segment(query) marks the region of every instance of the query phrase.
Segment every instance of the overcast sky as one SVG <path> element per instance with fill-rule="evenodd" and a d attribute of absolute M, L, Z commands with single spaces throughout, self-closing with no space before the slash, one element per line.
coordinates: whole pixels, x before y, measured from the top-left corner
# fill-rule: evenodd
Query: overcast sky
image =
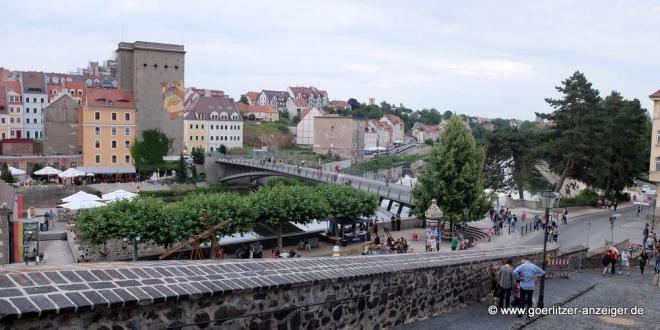
<path fill-rule="evenodd" d="M 549 112 L 543 98 L 556 96 L 554 86 L 577 70 L 583 71 L 602 95 L 618 89 L 627 98 L 639 98 L 645 107 L 650 108 L 649 94 L 660 88 L 660 1 L 453 1 L 177 1 L 54 1 L 2 1 L 2 18 L 0 22 L 0 65 L 15 70 L 72 71 L 91 60 L 100 61 L 112 57 L 124 29 L 123 40 L 183 43 L 186 49 L 186 85 L 223 90 L 236 98 L 248 90 L 281 89 L 296 85 L 311 85 L 327 90 L 331 99 L 356 98 L 364 103 L 369 96 L 416 109 L 432 108 L 488 117 L 534 119 L 534 111 Z"/>

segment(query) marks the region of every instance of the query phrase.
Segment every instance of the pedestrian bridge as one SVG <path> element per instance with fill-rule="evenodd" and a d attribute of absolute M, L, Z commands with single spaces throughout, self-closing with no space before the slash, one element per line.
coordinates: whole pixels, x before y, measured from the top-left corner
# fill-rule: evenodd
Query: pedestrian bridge
<path fill-rule="evenodd" d="M 356 189 L 376 194 L 382 199 L 386 199 L 397 203 L 401 206 L 413 206 L 414 202 L 412 194 L 412 187 L 375 180 L 353 175 L 339 174 L 333 171 L 328 171 L 274 162 L 269 162 L 265 160 L 257 160 L 226 157 L 219 157 L 214 161 L 217 167 L 217 182 L 227 182 L 243 178 L 255 178 L 273 176 L 285 176 L 294 177 L 307 180 L 337 184 L 349 185 Z M 212 175 L 207 174 L 207 178 L 212 179 Z"/>

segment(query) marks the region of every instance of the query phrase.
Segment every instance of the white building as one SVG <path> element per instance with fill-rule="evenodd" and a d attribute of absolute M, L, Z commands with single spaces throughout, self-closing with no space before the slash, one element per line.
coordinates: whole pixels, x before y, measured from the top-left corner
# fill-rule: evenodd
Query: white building
<path fill-rule="evenodd" d="M 385 123 L 392 127 L 392 143 L 397 144 L 402 144 L 404 135 L 404 125 L 403 120 L 396 116 L 389 113 L 379 120 Z"/>
<path fill-rule="evenodd" d="M 239 112 L 236 108 L 233 99 L 223 96 L 212 96 L 208 93 L 205 95 L 194 94 L 192 99 L 187 105 L 183 115 L 184 123 L 184 131 L 185 145 L 188 153 L 192 152 L 192 148 L 200 148 L 204 151 L 218 151 L 222 145 L 229 149 L 243 146 L 243 121 Z"/>
<path fill-rule="evenodd" d="M 24 104 L 23 102 L 23 137 L 30 139 L 43 139 L 43 110 L 49 105 L 47 93 L 43 93 L 25 92 L 23 95 Z"/>
<path fill-rule="evenodd" d="M 326 113 L 316 108 L 311 108 L 311 109 L 304 111 L 301 115 L 300 121 L 297 125 L 296 144 L 301 145 L 314 145 L 314 118 L 318 116 L 322 116 Z"/>

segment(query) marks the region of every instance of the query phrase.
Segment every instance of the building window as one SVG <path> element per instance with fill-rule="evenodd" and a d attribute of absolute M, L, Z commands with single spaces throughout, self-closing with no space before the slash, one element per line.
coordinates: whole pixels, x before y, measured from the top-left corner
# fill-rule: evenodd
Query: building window
<path fill-rule="evenodd" d="M 193 140 L 193 136 L 190 136 L 189 139 L 191 142 Z"/>
<path fill-rule="evenodd" d="M 128 136 L 131 134 L 131 130 L 130 127 L 125 127 L 125 135 Z"/>
<path fill-rule="evenodd" d="M 101 160 L 101 156 L 99 155 L 95 155 L 95 162 L 96 164 L 100 164 Z"/>
<path fill-rule="evenodd" d="M 199 141 L 197 140 L 199 140 L 199 136 L 195 136 L 195 140 Z"/>
<path fill-rule="evenodd" d="M 2 133 L 2 139 L 5 139 L 6 138 L 6 134 L 4 133 Z"/>
<path fill-rule="evenodd" d="M 114 150 L 115 149 L 117 148 L 117 141 L 113 140 L 112 142 L 111 140 L 111 146 Z"/>
<path fill-rule="evenodd" d="M 21 123 L 21 118 L 17 118 L 16 121 L 17 119 L 17 123 Z"/>
<path fill-rule="evenodd" d="M 660 157 L 656 157 L 656 171 L 660 171 Z"/>
<path fill-rule="evenodd" d="M 116 164 L 117 162 L 117 157 L 116 155 L 112 155 L 112 158 L 111 159 L 113 164 Z"/>
<path fill-rule="evenodd" d="M 101 115 L 100 112 L 95 112 L 94 117 L 95 120 L 100 120 Z"/>
<path fill-rule="evenodd" d="M 199 125 L 195 125 L 195 129 L 199 129 Z"/>
<path fill-rule="evenodd" d="M 26 123 L 29 124 L 30 124 L 30 118 L 26 118 Z"/>
<path fill-rule="evenodd" d="M 657 139 L 656 144 L 660 144 L 660 130 L 658 130 L 657 133 Z"/>
<path fill-rule="evenodd" d="M 130 148 L 130 141 L 126 140 L 128 141 L 125 141 L 125 148 L 128 149 Z"/>
<path fill-rule="evenodd" d="M 125 155 L 125 163 L 130 163 L 130 157 L 129 155 Z"/>
<path fill-rule="evenodd" d="M 10 130 L 10 136 L 13 136 L 11 137 L 15 136 L 15 131 L 14 130 Z"/>
<path fill-rule="evenodd" d="M 112 113 L 111 114 L 111 120 L 116 121 L 117 119 L 117 114 L 118 113 L 114 112 Z"/>
<path fill-rule="evenodd" d="M 99 136 L 100 134 L 100 127 L 95 127 L 95 135 Z"/>
<path fill-rule="evenodd" d="M 14 120 L 15 122 L 14 118 L 10 118 L 10 123 L 13 124 L 14 124 Z"/>
<path fill-rule="evenodd" d="M 3 124 L 7 123 L 6 122 L 5 118 L 1 118 L 1 123 Z"/>
<path fill-rule="evenodd" d="M 26 138 L 28 138 L 29 140 L 30 136 L 30 131 L 26 131 Z"/>
<path fill-rule="evenodd" d="M 95 143 L 95 147 L 96 149 L 100 149 L 101 143 L 99 140 L 96 140 Z"/>
<path fill-rule="evenodd" d="M 44 98 L 42 98 L 40 99 L 41 103 L 44 103 Z"/>
<path fill-rule="evenodd" d="M 190 125 L 190 129 L 193 129 L 193 125 L 191 123 Z"/>
<path fill-rule="evenodd" d="M 125 115 L 125 119 L 126 121 L 130 121 L 130 113 L 126 112 Z"/>
<path fill-rule="evenodd" d="M 116 127 L 112 127 L 111 134 L 112 136 L 116 136 L 117 134 L 117 129 Z"/>

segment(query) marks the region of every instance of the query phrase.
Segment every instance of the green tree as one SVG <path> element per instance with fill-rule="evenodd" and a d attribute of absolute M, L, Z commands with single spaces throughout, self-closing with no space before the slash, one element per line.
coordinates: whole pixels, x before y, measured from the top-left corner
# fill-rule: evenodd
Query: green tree
<path fill-rule="evenodd" d="M 494 131 L 486 135 L 486 161 L 488 165 L 484 168 L 494 170 L 487 173 L 486 187 L 493 189 L 495 191 L 504 191 L 517 190 L 521 200 L 527 183 L 538 173 L 535 166 L 540 163 L 541 155 L 538 150 L 538 146 L 541 140 L 542 133 L 533 123 L 525 122 L 518 127 L 509 127 L 508 122 L 497 124 Z"/>
<path fill-rule="evenodd" d="M 255 213 L 249 203 L 249 199 L 234 193 L 197 193 L 189 195 L 182 201 L 172 204 L 170 211 L 172 216 L 182 227 L 185 232 L 185 237 L 195 235 L 207 229 L 207 224 L 202 221 L 201 217 L 204 211 L 207 211 L 210 220 L 212 224 L 217 224 L 225 220 L 231 220 L 228 225 L 216 230 L 220 236 L 227 235 L 232 235 L 236 233 L 244 233 L 252 230 L 254 223 Z"/>
<path fill-rule="evenodd" d="M 418 121 L 422 123 L 422 124 L 431 125 L 437 125 L 441 122 L 442 118 L 442 116 L 437 109 L 424 109 L 418 112 L 419 117 Z"/>
<path fill-rule="evenodd" d="M 290 115 L 290 113 L 289 112 L 285 110 L 284 112 L 283 110 L 280 114 L 280 117 L 284 118 L 289 119 Z"/>
<path fill-rule="evenodd" d="M 163 157 L 167 155 L 171 149 L 172 145 L 172 140 L 163 133 L 156 129 L 151 129 L 143 132 L 141 141 L 136 138 L 131 147 L 131 154 L 135 165 L 138 170 L 143 172 L 148 171 L 153 171 L 164 163 Z"/>
<path fill-rule="evenodd" d="M 633 184 L 633 179 L 637 178 L 643 172 L 648 171 L 648 164 L 649 156 L 646 152 L 646 140 L 650 140 L 645 131 L 648 124 L 648 115 L 646 109 L 643 109 L 637 99 L 631 101 L 624 99 L 618 92 L 614 91 L 601 102 L 605 118 L 605 124 L 600 127 L 603 131 L 602 138 L 599 142 L 601 146 L 601 157 L 604 161 L 596 163 L 592 166 L 598 174 L 594 180 L 594 186 L 603 190 L 613 198 L 622 192 L 625 187 Z"/>
<path fill-rule="evenodd" d="M 82 211 L 79 216 L 77 225 L 83 234 L 83 239 L 94 244 L 103 244 L 109 240 L 126 238 L 130 240 L 136 237 L 140 237 L 142 241 L 152 241 L 159 245 L 168 246 L 186 237 L 186 232 L 180 222 L 172 217 L 161 200 L 150 197 L 140 197 L 130 200 L 122 200 L 111 202 L 106 206 Z"/>
<path fill-rule="evenodd" d="M 239 102 L 243 103 L 247 105 L 249 104 L 249 102 L 245 94 L 244 94 L 240 96 Z"/>
<path fill-rule="evenodd" d="M 452 224 L 462 219 L 464 208 L 469 207 L 469 219 L 478 219 L 489 208 L 483 192 L 484 186 L 483 166 L 484 162 L 484 150 L 476 144 L 475 140 L 459 116 L 453 115 L 446 125 L 443 133 L 433 147 L 430 154 L 425 171 L 419 176 L 418 183 L 413 190 L 415 202 L 414 212 L 418 217 L 422 218 L 432 199 L 436 199 L 444 214 L 444 218 Z"/>
<path fill-rule="evenodd" d="M 191 152 L 191 156 L 194 164 L 198 164 L 199 165 L 204 164 L 205 155 L 204 154 L 203 150 L 200 148 L 193 147 Z"/>
<path fill-rule="evenodd" d="M 300 115 L 297 114 L 292 118 L 291 123 L 294 127 L 295 126 L 299 123 L 301 119 Z"/>
<path fill-rule="evenodd" d="M 444 120 L 449 120 L 452 116 L 453 115 L 452 111 L 451 111 L 448 110 L 443 113 L 442 118 Z"/>
<path fill-rule="evenodd" d="M 8 167 L 7 163 L 3 163 L 1 168 L 0 169 L 0 179 L 6 183 L 10 184 L 15 182 L 16 181 L 15 179 L 10 172 Z"/>
<path fill-rule="evenodd" d="M 221 154 L 227 154 L 227 147 L 223 144 L 221 144 L 219 148 L 220 149 L 218 149 Z"/>
<path fill-rule="evenodd" d="M 369 217 L 374 214 L 378 206 L 378 197 L 374 194 L 365 192 L 348 187 L 330 184 L 323 184 L 315 187 L 321 194 L 329 206 L 329 215 L 339 218 L 357 218 L 362 216 Z"/>
<path fill-rule="evenodd" d="M 176 181 L 182 183 L 186 182 L 188 178 L 188 167 L 185 159 L 182 152 L 178 161 L 178 164 L 176 172 Z"/>
<path fill-rule="evenodd" d="M 546 148 L 546 159 L 550 165 L 550 169 L 557 173 L 561 173 L 559 181 L 555 185 L 555 192 L 560 190 L 566 177 L 578 179 L 588 184 L 592 184 L 597 178 L 598 174 L 593 171 L 594 164 L 603 161 L 601 146 L 602 132 L 600 128 L 606 118 L 600 110 L 601 99 L 598 92 L 581 72 L 577 71 L 555 88 L 563 95 L 558 99 L 546 98 L 546 102 L 555 110 L 549 114 L 537 114 L 539 117 L 550 120 L 552 124 L 549 130 Z"/>
<path fill-rule="evenodd" d="M 278 246 L 281 252 L 283 247 L 282 240 L 282 228 L 287 222 L 291 222 L 301 224 L 306 224 L 318 219 L 324 219 L 328 214 L 330 209 L 324 197 L 312 187 L 300 185 L 276 185 L 272 186 L 263 186 L 253 194 L 249 195 L 252 207 L 256 213 L 256 222 L 268 224 L 276 228 L 278 235 Z"/>

